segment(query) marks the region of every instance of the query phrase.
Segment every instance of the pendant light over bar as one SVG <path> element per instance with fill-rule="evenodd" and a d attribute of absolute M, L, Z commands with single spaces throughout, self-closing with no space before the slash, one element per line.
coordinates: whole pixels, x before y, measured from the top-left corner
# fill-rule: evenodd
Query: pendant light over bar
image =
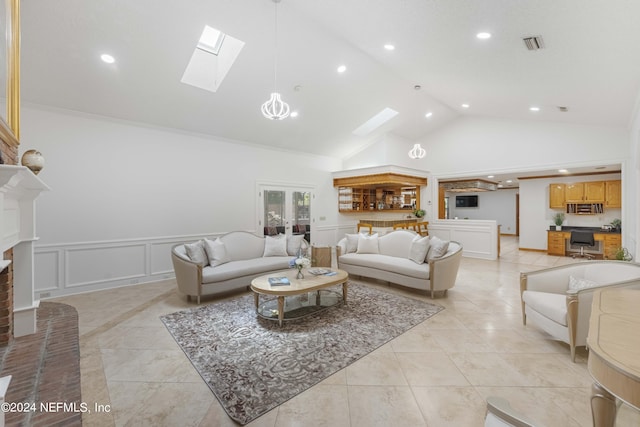
<path fill-rule="evenodd" d="M 413 148 L 408 152 L 409 157 L 413 159 L 420 159 L 424 158 L 426 154 L 426 150 L 421 147 L 420 144 L 414 144 Z"/>

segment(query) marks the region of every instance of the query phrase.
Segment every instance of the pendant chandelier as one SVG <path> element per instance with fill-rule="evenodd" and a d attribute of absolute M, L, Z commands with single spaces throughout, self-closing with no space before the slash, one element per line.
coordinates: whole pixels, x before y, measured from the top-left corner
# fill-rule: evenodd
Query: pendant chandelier
<path fill-rule="evenodd" d="M 421 147 L 420 144 L 414 144 L 413 148 L 408 152 L 409 157 L 413 159 L 420 159 L 424 158 L 426 154 L 426 150 Z"/>
<path fill-rule="evenodd" d="M 271 94 L 269 100 L 262 105 L 261 110 L 263 115 L 267 118 L 273 120 L 282 120 L 288 117 L 290 113 L 290 109 L 288 104 L 281 100 L 281 96 L 277 89 L 277 67 L 278 45 L 277 20 L 277 5 L 281 0 L 272 0 L 275 4 L 275 55 L 274 78 L 274 90 Z"/>

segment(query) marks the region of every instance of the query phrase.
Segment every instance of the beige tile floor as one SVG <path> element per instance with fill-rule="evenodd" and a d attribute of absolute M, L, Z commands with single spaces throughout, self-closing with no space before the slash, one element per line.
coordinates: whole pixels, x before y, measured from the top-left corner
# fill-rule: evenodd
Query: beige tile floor
<path fill-rule="evenodd" d="M 456 286 L 446 297 L 435 300 L 446 309 L 348 367 L 249 424 L 254 427 L 314 426 L 349 427 L 396 426 L 464 427 L 483 425 L 486 396 L 495 395 L 507 398 L 514 407 L 541 425 L 549 427 L 592 426 L 589 399 L 591 380 L 586 368 L 586 350 L 579 351 L 576 364 L 570 362 L 568 345 L 553 341 L 532 326 L 522 326 L 519 295 L 519 273 L 576 261 L 535 252 L 519 251 L 516 237 L 502 236 L 502 256 L 498 262 L 463 258 Z M 82 395 L 85 402 L 104 405 L 107 410 L 84 415 L 84 426 L 235 426 L 160 321 L 158 316 L 194 306 L 178 295 L 172 280 L 56 299 L 75 306 L 79 313 L 81 351 Z M 640 427 L 640 413 L 622 405 L 616 426 Z M 371 285 L 430 301 L 418 293 L 367 281 Z"/>

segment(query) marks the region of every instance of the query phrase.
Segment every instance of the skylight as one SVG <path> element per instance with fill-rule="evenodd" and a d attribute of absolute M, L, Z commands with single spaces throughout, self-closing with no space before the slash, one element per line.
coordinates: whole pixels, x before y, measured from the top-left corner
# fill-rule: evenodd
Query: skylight
<path fill-rule="evenodd" d="M 208 26 L 205 26 L 204 30 L 201 36 L 197 45 L 198 48 L 206 51 L 215 55 L 218 55 L 223 42 L 225 37 L 225 34 L 218 30 Z"/>
<path fill-rule="evenodd" d="M 367 135 L 388 121 L 394 117 L 399 113 L 391 108 L 384 108 L 384 109 L 372 117 L 367 121 L 352 132 L 354 134 L 358 136 L 365 136 Z"/>
<path fill-rule="evenodd" d="M 205 26 L 201 36 L 196 45 L 196 47 L 182 77 L 181 82 L 190 85 L 213 92 L 217 91 L 243 47 L 245 43 L 226 34 L 221 31 L 211 27 Z"/>

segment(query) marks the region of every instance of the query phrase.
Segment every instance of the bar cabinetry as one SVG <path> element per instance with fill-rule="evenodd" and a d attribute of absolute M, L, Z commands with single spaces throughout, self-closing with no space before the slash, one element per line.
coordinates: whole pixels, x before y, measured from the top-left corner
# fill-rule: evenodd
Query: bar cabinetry
<path fill-rule="evenodd" d="M 338 187 L 338 204 L 339 212 L 345 213 L 354 212 L 372 212 L 376 211 L 393 212 L 406 212 L 410 213 L 415 209 L 420 209 L 420 188 L 428 183 L 425 178 L 390 173 L 340 178 L 334 178 L 334 187 Z"/>

